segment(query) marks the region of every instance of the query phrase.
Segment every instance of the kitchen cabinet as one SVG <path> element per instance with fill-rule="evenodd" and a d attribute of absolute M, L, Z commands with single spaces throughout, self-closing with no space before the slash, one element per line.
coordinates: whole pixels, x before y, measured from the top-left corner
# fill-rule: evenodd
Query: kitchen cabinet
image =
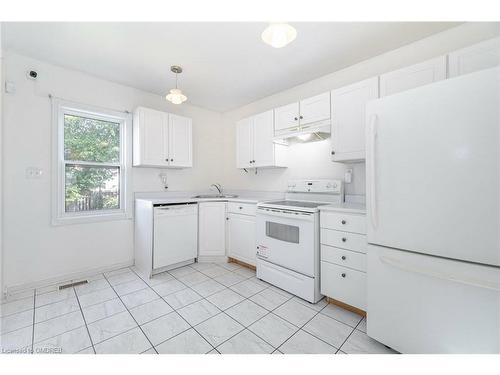
<path fill-rule="evenodd" d="M 331 113 L 330 108 L 330 91 L 322 94 L 307 98 L 295 103 L 289 104 L 275 109 L 275 133 L 280 134 L 284 131 L 291 130 L 295 130 L 306 125 L 330 120 Z"/>
<path fill-rule="evenodd" d="M 365 158 L 365 104 L 369 101 L 378 98 L 378 76 L 348 86 L 333 90 L 331 94 L 332 122 L 332 127 L 331 132 L 333 149 L 331 153 L 333 161 L 363 161 Z"/>
<path fill-rule="evenodd" d="M 200 258 L 206 257 L 204 258 L 225 257 L 225 243 L 226 209 L 226 202 L 203 202 L 199 204 L 199 237 L 198 254 Z"/>
<path fill-rule="evenodd" d="M 250 265 L 255 266 L 256 264 L 256 244 L 255 221 L 255 205 L 235 203 L 228 203 L 227 228 L 227 240 L 226 245 L 228 256 L 235 259 Z"/>
<path fill-rule="evenodd" d="M 447 68 L 446 61 L 446 56 L 442 56 L 424 62 L 407 67 L 381 75 L 380 78 L 380 97 L 386 96 L 442 80 L 446 79 L 446 72 Z"/>
<path fill-rule="evenodd" d="M 236 150 L 237 168 L 255 168 L 284 167 L 286 162 L 286 146 L 274 143 L 273 141 L 274 131 L 274 120 L 273 111 L 271 110 L 238 121 L 236 125 Z"/>
<path fill-rule="evenodd" d="M 448 55 L 449 76 L 450 78 L 480 70 L 494 67 L 500 65 L 500 38 L 495 38 L 453 52 Z"/>
<path fill-rule="evenodd" d="M 321 294 L 366 312 L 366 253 L 367 249 L 366 228 L 366 217 L 364 213 L 351 213 L 320 210 L 320 218 L 321 228 L 320 235 L 321 251 L 320 255 L 321 273 Z"/>
<path fill-rule="evenodd" d="M 142 107 L 138 107 L 134 112 L 133 131 L 133 166 L 169 168 L 181 168 L 192 167 L 192 120 L 188 118 L 151 109 Z"/>

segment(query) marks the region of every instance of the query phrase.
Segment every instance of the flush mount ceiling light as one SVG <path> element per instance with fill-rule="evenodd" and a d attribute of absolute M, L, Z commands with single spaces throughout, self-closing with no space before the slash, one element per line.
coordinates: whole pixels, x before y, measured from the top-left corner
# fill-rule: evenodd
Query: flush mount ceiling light
<path fill-rule="evenodd" d="M 182 68 L 179 66 L 171 66 L 171 71 L 176 74 L 176 80 L 175 89 L 171 89 L 169 94 L 167 96 L 166 94 L 166 99 L 174 104 L 180 104 L 186 101 L 188 97 L 184 95 L 180 89 L 179 90 L 177 84 L 178 78 L 178 74 L 182 73 Z"/>
<path fill-rule="evenodd" d="M 264 42 L 270 45 L 275 48 L 281 48 L 292 42 L 297 37 L 297 32 L 295 28 L 288 24 L 284 23 L 272 23 L 262 32 L 261 37 Z"/>

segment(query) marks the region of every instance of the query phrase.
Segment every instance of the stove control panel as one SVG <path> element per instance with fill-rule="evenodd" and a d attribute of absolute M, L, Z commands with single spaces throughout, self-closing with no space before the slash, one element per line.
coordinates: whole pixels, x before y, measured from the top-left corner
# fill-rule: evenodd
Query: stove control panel
<path fill-rule="evenodd" d="M 321 193 L 338 194 L 342 194 L 343 188 L 341 180 L 332 180 L 312 179 L 310 180 L 293 180 L 289 181 L 288 186 L 288 192 Z"/>

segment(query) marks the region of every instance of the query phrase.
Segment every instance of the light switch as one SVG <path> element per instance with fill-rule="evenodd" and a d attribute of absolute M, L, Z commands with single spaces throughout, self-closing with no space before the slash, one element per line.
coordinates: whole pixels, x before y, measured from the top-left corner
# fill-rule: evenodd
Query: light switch
<path fill-rule="evenodd" d="M 29 179 L 41 179 L 43 174 L 43 170 L 41 168 L 35 167 L 27 167 L 25 172 L 26 174 L 26 178 Z"/>

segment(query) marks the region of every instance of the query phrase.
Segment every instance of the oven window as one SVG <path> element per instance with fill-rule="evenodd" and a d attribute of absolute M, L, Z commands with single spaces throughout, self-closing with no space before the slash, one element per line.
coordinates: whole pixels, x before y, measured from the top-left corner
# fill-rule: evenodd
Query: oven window
<path fill-rule="evenodd" d="M 266 221 L 266 236 L 282 241 L 293 243 L 299 243 L 299 227 L 295 226 Z"/>

